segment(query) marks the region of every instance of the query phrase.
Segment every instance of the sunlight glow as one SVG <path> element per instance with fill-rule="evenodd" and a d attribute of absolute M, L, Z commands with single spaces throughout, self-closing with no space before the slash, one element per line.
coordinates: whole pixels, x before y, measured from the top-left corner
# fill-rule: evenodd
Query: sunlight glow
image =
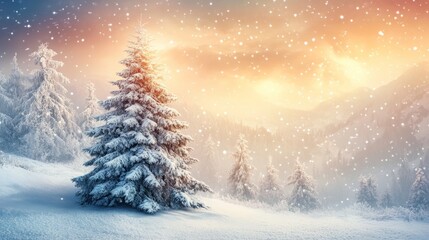
<path fill-rule="evenodd" d="M 282 86 L 278 83 L 272 80 L 264 80 L 256 84 L 255 88 L 258 93 L 265 97 L 271 97 L 275 98 L 275 97 L 279 96 L 282 91 Z"/>

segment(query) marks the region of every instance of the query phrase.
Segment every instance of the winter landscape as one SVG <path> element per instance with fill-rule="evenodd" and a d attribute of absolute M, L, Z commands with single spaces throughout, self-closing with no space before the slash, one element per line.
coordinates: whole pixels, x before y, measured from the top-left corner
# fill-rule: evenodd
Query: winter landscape
<path fill-rule="evenodd" d="M 278 1 L 143 1 L 131 0 L 121 1 L 51 0 L 41 1 L 9 0 L 0 3 L 0 239 L 429 239 L 429 36 L 425 31 L 429 26 L 429 1 Z"/>

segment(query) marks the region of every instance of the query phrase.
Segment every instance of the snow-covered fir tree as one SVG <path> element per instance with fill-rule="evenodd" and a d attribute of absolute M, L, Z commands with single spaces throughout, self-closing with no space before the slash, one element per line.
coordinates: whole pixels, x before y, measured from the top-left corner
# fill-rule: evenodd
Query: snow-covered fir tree
<path fill-rule="evenodd" d="M 217 185 L 216 172 L 214 161 L 215 161 L 215 144 L 211 136 L 209 136 L 206 141 L 204 145 L 204 159 L 200 164 L 200 173 L 201 177 L 205 182 L 211 186 Z"/>
<path fill-rule="evenodd" d="M 20 134 L 22 143 L 21 150 L 26 156 L 43 161 L 68 161 L 74 159 L 79 151 L 80 130 L 75 121 L 75 114 L 71 107 L 70 101 L 66 95 L 67 91 L 64 85 L 70 81 L 62 74 L 56 70 L 64 64 L 53 59 L 58 53 L 48 48 L 46 43 L 39 46 L 38 50 L 30 55 L 40 70 L 36 71 L 32 80 L 34 85 L 29 90 L 21 107 L 17 130 Z"/>
<path fill-rule="evenodd" d="M 7 81 L 5 76 L 0 72 L 0 146 L 5 147 L 4 145 L 7 145 L 13 130 L 12 118 L 10 115 L 10 109 L 12 108 L 13 104 L 13 103 L 4 87 L 3 87 Z"/>
<path fill-rule="evenodd" d="M 377 194 L 375 182 L 372 177 L 368 177 L 362 176 L 360 179 L 359 184 L 359 188 L 357 194 L 357 203 L 360 203 L 373 208 L 377 207 Z"/>
<path fill-rule="evenodd" d="M 424 210 L 428 210 L 429 208 L 429 183 L 425 175 L 424 169 L 418 168 L 416 172 L 416 177 L 411 189 L 411 191 L 408 202 L 408 206 L 411 210 L 415 211 Z"/>
<path fill-rule="evenodd" d="M 298 162 L 295 169 L 293 174 L 288 178 L 289 182 L 288 183 L 289 185 L 293 185 L 293 189 L 291 195 L 288 200 L 289 207 L 295 211 L 302 211 L 306 212 L 320 207 L 320 203 L 317 197 L 317 195 L 312 177 L 306 174 L 303 169 L 303 166 Z"/>
<path fill-rule="evenodd" d="M 0 112 L 4 114 L 13 119 L 14 116 L 16 112 L 15 105 L 16 107 L 15 96 L 13 92 L 12 85 L 16 82 L 14 78 L 13 79 L 14 74 L 11 74 L 9 77 L 7 77 L 0 73 Z M 10 73 L 13 73 L 16 68 L 19 72 L 19 69 L 18 67 L 17 69 L 17 64 L 13 64 L 12 72 Z M 16 57 L 15 55 L 13 63 L 17 63 L 16 61 Z"/>
<path fill-rule="evenodd" d="M 283 195 L 281 189 L 279 182 L 278 175 L 278 171 L 274 166 L 271 159 L 270 159 L 267 166 L 267 171 L 262 180 L 261 183 L 259 190 L 259 198 L 260 200 L 269 204 L 275 204 L 281 201 Z"/>
<path fill-rule="evenodd" d="M 2 147 L 10 147 L 16 144 L 15 127 L 16 123 L 14 120 L 17 116 L 19 112 L 25 90 L 25 80 L 26 78 L 22 71 L 20 70 L 17 59 L 16 53 L 12 62 L 12 68 L 10 73 L 8 77 L 4 76 L 0 74 L 0 140 Z"/>
<path fill-rule="evenodd" d="M 413 183 L 414 179 L 413 171 L 410 168 L 406 162 L 402 162 L 402 163 L 398 170 L 397 174 L 392 174 L 392 199 L 395 205 L 404 206 L 405 208 L 408 198 L 410 194 L 410 190 Z"/>
<path fill-rule="evenodd" d="M 12 61 L 12 68 L 7 81 L 4 86 L 4 87 L 16 103 L 23 97 L 28 87 L 28 83 L 26 75 L 22 72 L 19 66 L 17 58 L 17 54 L 15 54 Z"/>
<path fill-rule="evenodd" d="M 87 86 L 88 95 L 86 99 L 86 105 L 84 110 L 82 111 L 81 116 L 80 122 L 81 122 L 80 126 L 83 131 L 86 131 L 95 127 L 96 126 L 96 122 L 95 117 L 101 113 L 101 111 L 99 107 L 99 101 L 95 94 L 95 87 L 93 83 L 88 83 Z"/>
<path fill-rule="evenodd" d="M 391 208 L 393 205 L 392 197 L 390 193 L 387 191 L 382 195 L 381 199 L 380 206 L 384 208 Z"/>
<path fill-rule="evenodd" d="M 193 178 L 189 171 L 190 165 L 198 160 L 191 157 L 188 144 L 192 139 L 179 131 L 187 127 L 185 123 L 176 119 L 180 114 L 168 106 L 175 98 L 164 89 L 159 83 L 160 77 L 157 65 L 154 61 L 155 54 L 150 47 L 150 42 L 144 29 L 139 28 L 135 40 L 131 42 L 127 51 L 128 57 L 120 62 L 126 67 L 118 75 L 122 78 L 113 83 L 119 88 L 112 92 L 113 96 L 100 103 L 107 112 L 95 118 L 105 123 L 88 131 L 89 136 L 96 138 L 95 144 L 85 150 L 93 157 L 84 165 L 93 167 L 91 173 L 72 179 L 80 190 L 76 193 L 80 196 L 82 204 L 89 204 L 105 206 L 127 205 L 151 214 L 165 208 L 201 208 L 205 205 L 196 199 L 192 195 L 199 191 L 207 192 L 211 189 L 205 184 Z"/>
<path fill-rule="evenodd" d="M 93 83 L 92 82 L 87 84 L 87 87 L 88 95 L 86 99 L 86 104 L 85 109 L 81 112 L 79 120 L 80 126 L 80 127 L 84 133 L 85 132 L 97 126 L 97 120 L 94 118 L 102 113 L 100 108 L 99 101 L 95 94 L 95 87 Z M 83 134 L 81 144 L 83 148 L 86 148 L 90 146 L 94 143 L 94 139 L 85 134 Z"/>
<path fill-rule="evenodd" d="M 240 135 L 236 146 L 236 150 L 233 155 L 234 163 L 233 167 L 228 178 L 230 190 L 230 194 L 235 197 L 241 200 L 248 200 L 253 199 L 256 195 L 256 188 L 251 181 L 251 172 L 253 169 L 249 162 L 251 159 L 248 148 L 247 144 L 247 140 L 245 139 L 244 135 Z"/>

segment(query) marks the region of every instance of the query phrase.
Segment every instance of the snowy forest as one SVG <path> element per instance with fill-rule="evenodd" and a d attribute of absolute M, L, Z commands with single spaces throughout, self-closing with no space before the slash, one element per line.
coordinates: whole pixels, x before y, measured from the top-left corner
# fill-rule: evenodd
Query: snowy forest
<path fill-rule="evenodd" d="M 134 195 L 138 188 L 128 186 L 125 180 L 134 180 L 136 185 L 144 179 L 142 184 L 155 187 L 160 185 L 159 178 L 174 169 L 160 171 L 158 178 L 148 166 L 134 165 L 133 156 L 145 158 L 146 154 L 149 162 L 170 161 L 159 159 L 164 153 L 157 151 L 149 154 L 145 147 L 139 150 L 139 146 L 161 146 L 179 158 L 187 175 L 176 175 L 190 180 L 188 192 L 213 190 L 221 196 L 229 196 L 244 201 L 260 201 L 269 205 L 286 204 L 292 210 L 308 211 L 320 207 L 341 207 L 356 203 L 360 203 L 369 207 L 406 207 L 416 211 L 429 209 L 429 187 L 425 174 L 429 161 L 429 151 L 416 142 L 414 147 L 410 144 L 394 155 L 392 141 L 385 153 L 392 156 L 383 156 L 381 148 L 375 153 L 385 158 L 374 164 L 365 159 L 374 158 L 366 148 L 372 148 L 371 143 L 356 155 L 351 157 L 346 148 L 342 149 L 329 139 L 332 125 L 326 126 L 323 132 L 319 129 L 299 134 L 299 129 L 294 134 L 309 139 L 311 147 L 295 146 L 289 137 L 291 130 L 273 134 L 266 129 L 248 127 L 223 118 L 205 116 L 192 121 L 198 130 L 186 130 L 189 134 L 198 137 L 193 146 L 199 161 L 187 154 L 191 150 L 185 145 L 192 140 L 190 136 L 181 134 L 178 130 L 186 128 L 187 123 L 176 119 L 180 113 L 167 105 L 174 99 L 156 80 L 160 77 L 153 59 L 154 52 L 150 48 L 149 36 L 142 29 L 135 33 L 137 37 L 127 51 L 130 56 L 122 62 L 127 68 L 118 75 L 124 79 L 113 83 L 122 89 L 111 93 L 115 96 L 102 101 L 97 99 L 93 82 L 87 84 L 87 102 L 82 112 L 76 111 L 66 93 L 69 80 L 57 69 L 64 64 L 55 60 L 56 52 L 43 43 L 31 56 L 36 68 L 29 76 L 20 70 L 16 54 L 11 63 L 12 69 L 8 75 L 1 77 L 1 115 L 2 151 L 11 153 L 46 162 L 69 162 L 89 158 L 84 166 L 96 166 L 91 174 L 75 179 L 77 186 L 83 188 L 81 194 L 85 203 L 110 206 L 115 205 L 115 201 L 126 202 L 130 190 Z M 154 209 L 143 208 L 143 212 L 156 212 L 160 207 L 155 202 L 146 205 L 155 205 Z M 119 193 L 124 194 L 116 199 L 104 199 L 105 195 Z M 143 204 L 144 199 L 139 202 L 132 201 L 127 204 L 137 207 Z M 89 182 L 93 175 L 99 176 L 101 181 Z M 197 183 L 191 176 L 191 172 L 204 182 Z M 184 118 L 190 119 L 195 115 L 188 110 Z M 158 125 L 166 129 L 166 133 L 155 131 Z M 189 202 L 183 206 L 199 206 L 201 204 Z M 143 86 L 145 79 L 151 79 L 150 86 Z M 163 206 L 175 206 L 180 203 L 164 203 Z M 203 134 L 201 128 L 210 121 Z M 119 171 L 125 171 L 125 179 L 120 175 Z M 154 201 L 154 195 L 146 201 Z M 426 82 L 429 75 L 423 75 Z M 119 181 L 115 185 L 109 181 Z M 316 192 L 315 181 L 319 187 Z M 115 173 L 119 179 L 114 180 Z M 100 189 L 100 193 L 93 192 Z M 95 198 L 99 194 L 101 199 Z"/>
<path fill-rule="evenodd" d="M 57 29 L 62 23 L 53 21 L 59 15 L 66 15 L 65 26 L 73 19 L 71 12 L 86 8 L 85 16 L 91 20 L 99 10 L 99 21 L 109 13 L 122 14 L 122 21 L 101 23 L 109 30 L 92 33 L 107 40 L 91 40 L 90 32 L 59 45 L 55 38 L 70 39 L 61 35 L 38 39 L 27 48 L 28 43 L 9 43 L 17 33 L 7 24 L 14 12 L 45 8 L 28 3 L 0 2 L 0 28 L 10 32 L 6 51 L 0 55 L 0 239 L 89 239 L 94 238 L 163 239 L 342 239 L 347 235 L 353 239 L 426 239 L 429 234 L 429 68 L 425 42 L 408 50 L 423 51 L 421 59 L 399 52 L 394 57 L 386 50 L 385 57 L 396 64 L 372 69 L 367 58 L 365 73 L 358 63 L 362 55 L 347 59 L 330 48 L 317 57 L 310 55 L 325 45 L 317 45 L 328 33 L 302 42 L 312 50 L 268 52 L 277 44 L 250 34 L 252 24 L 265 23 L 260 15 L 236 20 L 239 24 L 237 36 L 232 37 L 232 25 L 220 30 L 205 23 L 189 30 L 180 28 L 180 34 L 165 37 L 163 32 L 173 31 L 178 21 L 166 20 L 156 14 L 172 7 L 183 10 L 181 4 L 150 1 L 146 3 L 117 3 L 107 0 L 102 4 L 73 1 L 59 10 L 53 10 L 59 3 L 49 4 L 45 13 Z M 209 17 L 221 16 L 225 25 L 229 20 L 229 14 L 238 10 L 233 5 L 203 1 L 203 8 L 215 7 L 223 10 L 215 15 L 208 9 Z M 298 3 L 251 3 L 246 12 L 260 12 L 257 6 L 270 9 L 267 15 L 274 14 L 277 4 L 284 4 L 287 12 L 300 7 Z M 293 17 L 332 5 L 355 11 L 366 8 L 335 3 L 302 5 L 304 10 Z M 306 77 L 318 80 L 316 85 L 295 82 L 281 85 L 270 78 L 306 81 Z M 179 45 L 189 38 L 208 41 L 194 48 Z M 411 9 L 416 6 L 376 6 L 369 9 Z M 292 74 L 308 57 L 314 59 L 305 70 Z M 289 39 L 282 43 L 289 48 L 295 44 L 293 30 L 288 30 Z M 375 32 L 377 42 L 394 31 L 380 30 Z M 381 57 L 391 39 L 370 56 Z M 131 9 L 152 9 L 154 15 L 137 14 Z M 232 39 L 234 48 L 228 55 L 224 46 Z M 212 31 L 220 39 L 216 44 L 209 42 Z M 335 23 L 341 28 L 358 20 L 350 17 L 347 23 Z M 247 42 L 257 51 L 248 53 L 243 48 Z M 25 25 L 29 36 L 34 27 L 27 19 Z M 353 15 L 340 14 L 335 21 L 342 21 Z M 428 17 L 427 12 L 415 13 L 415 18 Z M 286 27 L 299 29 L 297 23 L 287 22 Z M 84 54 L 88 63 L 79 62 L 79 54 Z M 115 38 L 114 29 L 117 25 L 121 36 Z M 349 79 L 348 83 L 338 83 L 334 79 Z M 399 55 L 408 63 L 399 66 Z M 62 225 L 70 225 L 70 230 L 60 230 Z M 315 64 L 320 70 L 309 73 Z M 429 10 L 429 2 L 419 6 Z M 260 28 L 276 28 L 275 23 Z M 287 73 L 270 69 L 288 69 Z M 374 79 L 384 79 L 373 86 Z M 85 50 L 81 46 L 93 41 Z M 195 14 L 190 9 L 184 16 Z M 150 24 L 158 16 L 157 25 Z M 183 3 L 194 10 L 192 3 Z M 175 18 L 179 11 L 171 10 Z"/>

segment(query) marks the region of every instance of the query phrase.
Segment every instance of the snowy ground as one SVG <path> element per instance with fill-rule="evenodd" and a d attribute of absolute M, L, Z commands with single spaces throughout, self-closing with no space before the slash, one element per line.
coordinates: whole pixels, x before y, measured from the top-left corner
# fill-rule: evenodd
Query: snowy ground
<path fill-rule="evenodd" d="M 208 198 L 204 200 L 211 208 L 207 210 L 168 211 L 152 216 L 146 215 L 131 209 L 83 207 L 78 204 L 74 195 L 76 190 L 69 179 L 82 173 L 69 166 L 46 164 L 27 159 L 12 157 L 5 157 L 0 164 L 0 239 L 217 239 L 359 239 L 429 239 L 429 223 L 424 221 L 389 220 L 385 221 L 369 220 L 359 216 L 345 213 L 331 214 L 317 214 L 307 215 L 246 207 L 216 199 Z"/>

